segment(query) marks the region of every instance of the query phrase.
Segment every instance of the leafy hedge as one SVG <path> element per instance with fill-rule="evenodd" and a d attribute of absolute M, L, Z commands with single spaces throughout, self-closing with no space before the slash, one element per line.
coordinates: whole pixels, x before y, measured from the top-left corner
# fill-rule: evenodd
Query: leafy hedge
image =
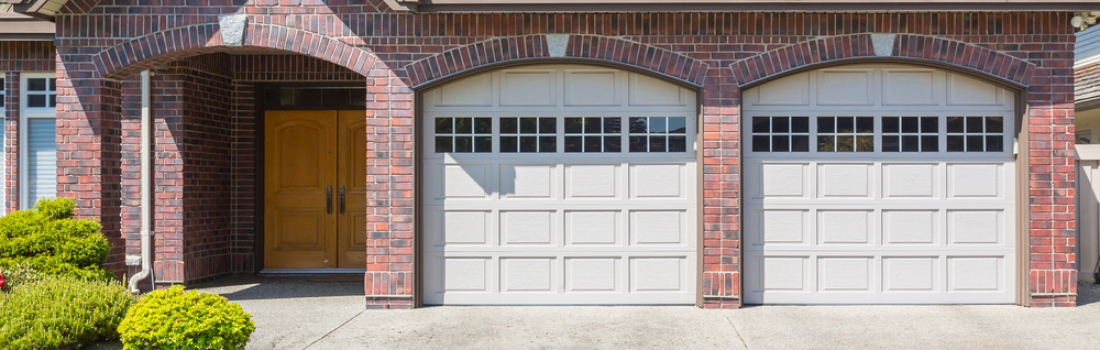
<path fill-rule="evenodd" d="M 105 237 L 100 234 L 102 226 L 94 220 L 79 220 L 73 219 L 75 203 L 72 199 L 41 199 L 33 209 L 14 212 L 0 218 L 0 269 L 28 268 L 42 274 L 60 276 L 71 276 L 84 279 L 109 280 L 114 275 L 99 266 L 109 255 L 109 246 Z"/>
<path fill-rule="evenodd" d="M 0 349 L 78 349 L 82 346 L 98 340 L 118 338 L 117 328 L 127 310 L 134 302 L 129 292 L 118 282 L 87 280 L 71 277 L 40 276 L 40 280 L 25 283 L 7 293 L 0 293 Z"/>
<path fill-rule="evenodd" d="M 228 302 L 224 297 L 215 294 L 199 293 L 195 291 L 185 292 L 182 286 L 174 286 L 169 289 L 154 291 L 146 295 L 128 311 L 118 329 L 125 349 L 243 349 L 255 328 L 250 315 L 237 304 Z"/>

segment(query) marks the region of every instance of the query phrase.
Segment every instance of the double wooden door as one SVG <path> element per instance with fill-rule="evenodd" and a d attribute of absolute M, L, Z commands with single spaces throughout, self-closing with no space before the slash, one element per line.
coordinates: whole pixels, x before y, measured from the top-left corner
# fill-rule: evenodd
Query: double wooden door
<path fill-rule="evenodd" d="M 264 260 L 266 269 L 366 268 L 366 173 L 367 165 L 366 142 L 366 120 L 364 111 L 267 111 L 265 115 L 264 194 Z"/>

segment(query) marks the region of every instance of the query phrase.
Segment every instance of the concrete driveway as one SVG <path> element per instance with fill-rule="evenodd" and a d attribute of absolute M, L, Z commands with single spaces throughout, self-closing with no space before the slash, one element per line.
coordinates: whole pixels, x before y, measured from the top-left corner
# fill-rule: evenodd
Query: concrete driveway
<path fill-rule="evenodd" d="M 1081 285 L 1081 307 L 1073 309 L 1031 309 L 1014 306 L 835 306 L 753 307 L 728 311 L 703 310 L 692 307 L 437 307 L 394 311 L 364 310 L 361 276 L 331 277 L 232 277 L 197 288 L 204 291 L 222 294 L 251 312 L 257 328 L 248 347 L 254 349 L 543 349 L 772 349 L 880 348 L 903 349 L 1041 349 L 1095 348 L 1100 340 L 1100 289 L 1095 285 Z"/>

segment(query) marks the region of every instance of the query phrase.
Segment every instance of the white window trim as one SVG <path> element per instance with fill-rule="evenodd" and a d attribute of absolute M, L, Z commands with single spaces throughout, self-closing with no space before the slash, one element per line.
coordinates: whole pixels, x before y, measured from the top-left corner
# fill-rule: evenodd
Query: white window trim
<path fill-rule="evenodd" d="M 8 140 L 6 133 L 6 123 L 8 119 L 6 114 L 7 100 L 7 76 L 6 72 L 0 72 L 0 99 L 4 103 L 0 103 L 0 132 L 5 133 L 3 138 L 0 138 L 0 167 L 0 216 L 6 215 L 7 211 L 7 184 L 6 180 L 7 168 L 7 149 L 6 144 Z"/>
<path fill-rule="evenodd" d="M 28 203 L 29 199 L 28 196 L 29 192 L 28 187 L 29 181 L 28 162 L 28 119 L 56 119 L 56 108 L 29 108 L 27 102 L 27 80 L 35 78 L 56 78 L 56 72 L 21 72 L 19 80 L 20 103 L 19 116 L 19 174 L 19 209 L 27 209 L 32 207 L 34 203 Z"/>

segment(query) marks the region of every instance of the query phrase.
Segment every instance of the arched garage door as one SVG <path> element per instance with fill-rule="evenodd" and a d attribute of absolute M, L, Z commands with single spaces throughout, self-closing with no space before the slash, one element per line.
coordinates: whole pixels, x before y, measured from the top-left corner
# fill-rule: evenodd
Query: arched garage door
<path fill-rule="evenodd" d="M 696 235 L 695 94 L 687 89 L 643 75 L 605 68 L 557 65 L 506 69 L 470 77 L 424 92 L 422 225 L 425 304 L 693 304 L 696 297 Z"/>
<path fill-rule="evenodd" d="M 1014 153 L 1013 94 L 999 87 L 958 74 L 928 68 L 891 65 L 864 65 L 823 69 L 787 77 L 744 92 L 745 301 L 750 304 L 868 304 L 1014 303 Z"/>

